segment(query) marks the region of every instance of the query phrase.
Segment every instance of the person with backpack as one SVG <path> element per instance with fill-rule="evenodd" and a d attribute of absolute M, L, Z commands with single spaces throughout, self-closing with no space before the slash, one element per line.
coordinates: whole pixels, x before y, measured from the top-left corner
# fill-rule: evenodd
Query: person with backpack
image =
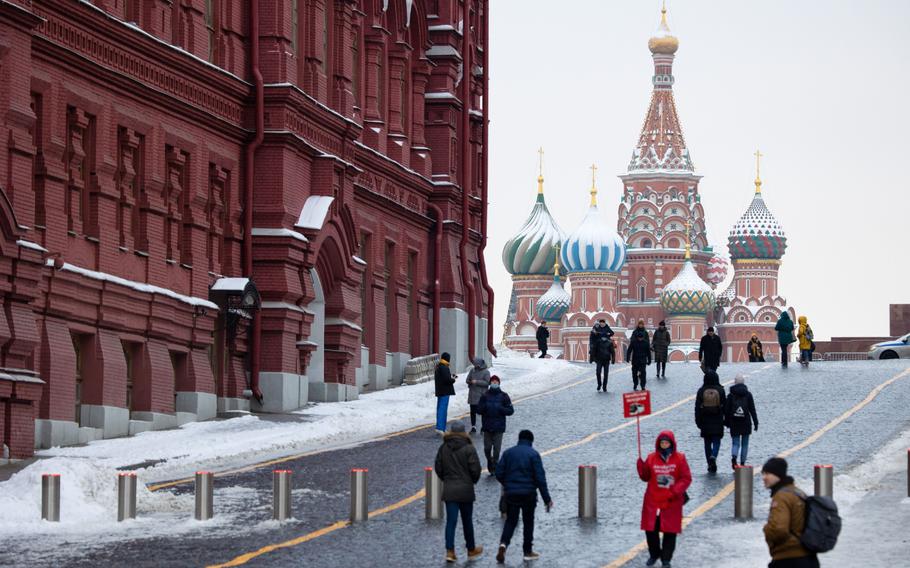
<path fill-rule="evenodd" d="M 452 374 L 450 367 L 451 355 L 445 351 L 440 357 L 440 361 L 436 368 L 434 376 L 435 395 L 437 399 L 437 413 L 436 430 L 437 434 L 444 435 L 447 421 L 447 413 L 449 397 L 455 395 L 454 386 L 457 376 Z"/>
<path fill-rule="evenodd" d="M 783 368 L 788 368 L 790 345 L 795 342 L 793 334 L 795 327 L 787 311 L 783 311 L 775 327 L 778 337 L 778 342 L 780 347 L 781 359 L 781 364 Z"/>
<path fill-rule="evenodd" d="M 546 321 L 542 321 L 536 332 L 536 338 L 540 352 L 541 352 L 539 358 L 543 359 L 546 358 L 548 347 L 548 341 L 550 334 Z"/>
<path fill-rule="evenodd" d="M 648 484 L 643 499 L 640 530 L 645 531 L 649 554 L 646 566 L 654 566 L 659 559 L 663 568 L 670 568 L 678 534 L 682 531 L 683 507 L 688 497 L 686 492 L 692 481 L 691 472 L 684 454 L 678 451 L 674 434 L 669 430 L 660 432 L 655 443 L 655 451 L 647 456 L 645 460 L 638 458 L 637 469 L 640 479 Z M 660 533 L 664 533 L 661 543 Z"/>
<path fill-rule="evenodd" d="M 703 385 L 697 392 L 695 404 L 695 422 L 704 441 L 705 454 L 708 467 L 708 473 L 717 473 L 717 466 L 716 462 L 724 432 L 724 411 L 726 398 L 724 390 L 720 384 L 718 374 L 713 371 L 709 371 L 704 374 Z"/>
<path fill-rule="evenodd" d="M 812 358 L 812 353 L 814 346 L 814 334 L 809 324 L 806 316 L 800 316 L 798 320 L 799 324 L 797 335 L 799 341 L 800 357 L 800 364 L 807 368 Z"/>
<path fill-rule="evenodd" d="M 739 456 L 739 465 L 746 465 L 750 438 L 753 422 L 756 432 L 758 428 L 758 420 L 753 396 L 745 384 L 745 376 L 737 375 L 726 399 L 724 412 L 726 425 L 730 430 L 732 441 L 732 466 L 734 470 L 737 466 L 737 459 Z"/>
<path fill-rule="evenodd" d="M 818 556 L 806 548 L 802 541 L 807 525 L 807 516 L 806 495 L 794 483 L 793 478 L 787 475 L 788 464 L 784 458 L 772 457 L 764 465 L 761 472 L 764 486 L 771 490 L 771 503 L 768 520 L 763 529 L 765 538 L 772 560 L 769 564 L 769 568 L 819 568 Z"/>
<path fill-rule="evenodd" d="M 476 433 L 476 421 L 478 405 L 482 396 L 488 391 L 490 384 L 490 372 L 482 358 L 476 357 L 473 362 L 474 366 L 468 374 L 466 380 L 468 387 L 468 400 L 470 411 L 471 433 Z"/>
<path fill-rule="evenodd" d="M 505 562 L 505 556 L 518 522 L 520 513 L 523 526 L 523 560 L 528 561 L 539 559 L 540 555 L 533 550 L 534 520 L 538 491 L 548 512 L 553 508 L 553 501 L 549 493 L 545 472 L 540 454 L 533 447 L 534 434 L 529 430 L 522 430 L 518 436 L 518 444 L 505 452 L 497 465 L 495 473 L 497 480 L 503 485 L 506 509 L 506 519 L 501 536 L 496 561 L 501 564 Z"/>
<path fill-rule="evenodd" d="M 753 333 L 750 340 L 747 345 L 747 349 L 749 356 L 749 362 L 765 362 L 763 351 L 763 346 L 756 333 Z"/>
<path fill-rule="evenodd" d="M 484 441 L 484 452 L 487 462 L 487 468 L 490 475 L 495 474 L 495 468 L 499 461 L 503 435 L 506 430 L 506 417 L 514 414 L 514 408 L 509 395 L 502 391 L 500 387 L 501 382 L 499 376 L 493 375 L 490 380 L 489 389 L 480 399 L 478 406 L 478 411 L 482 416 L 482 429 Z"/>
<path fill-rule="evenodd" d="M 459 514 L 462 521 L 464 535 L 469 561 L 478 558 L 483 553 L 483 546 L 476 546 L 473 522 L 473 506 L 476 499 L 474 485 L 480 480 L 481 468 L 479 459 L 470 437 L 466 434 L 463 422 L 456 422 L 452 424 L 450 432 L 446 433 L 435 459 L 434 470 L 443 483 L 442 499 L 445 504 L 446 516 L 445 536 L 446 562 L 452 563 L 457 562 L 454 540 Z"/>
<path fill-rule="evenodd" d="M 597 388 L 598 392 L 603 388 L 603 392 L 607 392 L 607 385 L 609 373 L 609 367 L 611 363 L 615 363 L 615 349 L 612 338 L 614 333 L 603 318 L 593 328 L 590 334 L 589 343 L 589 361 L 596 364 L 596 368 Z"/>
<path fill-rule="evenodd" d="M 719 367 L 722 354 L 722 343 L 718 335 L 716 335 L 713 327 L 708 327 L 705 334 L 701 339 L 699 349 L 699 358 L 704 372 L 714 371 L 716 372 Z"/>
<path fill-rule="evenodd" d="M 632 363 L 633 385 L 633 390 L 638 390 L 640 384 L 642 390 L 645 390 L 647 379 L 647 368 L 651 363 L 651 351 L 647 335 L 645 331 L 640 332 L 637 329 L 633 332 L 631 340 L 626 353 L 626 360 Z M 642 327 L 644 322 L 639 322 Z"/>
<path fill-rule="evenodd" d="M 664 320 L 659 323 L 658 329 L 654 332 L 652 340 L 652 350 L 654 354 L 654 360 L 656 364 L 656 373 L 658 378 L 666 378 L 665 374 L 668 357 L 668 352 L 671 341 L 670 333 L 666 326 Z"/>

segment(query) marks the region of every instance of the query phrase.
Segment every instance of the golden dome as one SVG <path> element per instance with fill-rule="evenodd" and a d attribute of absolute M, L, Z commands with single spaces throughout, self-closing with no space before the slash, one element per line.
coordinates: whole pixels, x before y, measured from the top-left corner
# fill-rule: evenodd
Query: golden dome
<path fill-rule="evenodd" d="M 648 41 L 648 46 L 652 54 L 665 54 L 670 55 L 675 54 L 679 46 L 679 41 L 670 31 L 667 21 L 666 13 L 667 13 L 665 5 L 661 11 L 661 21 L 657 31 Z"/>

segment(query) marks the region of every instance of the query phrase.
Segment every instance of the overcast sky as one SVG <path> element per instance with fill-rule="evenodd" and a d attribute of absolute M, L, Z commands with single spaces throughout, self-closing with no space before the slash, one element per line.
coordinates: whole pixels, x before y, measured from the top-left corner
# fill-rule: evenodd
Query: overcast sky
<path fill-rule="evenodd" d="M 780 290 L 800 315 L 807 314 L 818 338 L 888 334 L 888 303 L 910 303 L 910 176 L 910 63 L 910 2 L 877 0 L 765 0 L 761 1 L 669 0 L 669 26 L 681 42 L 674 64 L 674 91 L 685 137 L 698 174 L 710 242 L 725 253 L 727 234 L 754 196 L 754 151 L 762 150 L 763 193 L 767 204 L 787 231 L 788 245 L 780 273 Z M 615 226 L 622 185 L 617 175 L 625 171 L 644 119 L 651 92 L 652 60 L 646 44 L 659 22 L 660 0 L 491 0 L 490 111 L 491 124 L 489 233 L 487 264 L 496 297 L 494 330 L 499 343 L 512 283 L 500 260 L 503 245 L 520 227 L 531 209 L 536 192 L 537 147 L 544 146 L 547 206 L 565 232 L 578 226 L 588 206 L 591 162 L 598 164 L 599 203 L 610 225 Z"/>

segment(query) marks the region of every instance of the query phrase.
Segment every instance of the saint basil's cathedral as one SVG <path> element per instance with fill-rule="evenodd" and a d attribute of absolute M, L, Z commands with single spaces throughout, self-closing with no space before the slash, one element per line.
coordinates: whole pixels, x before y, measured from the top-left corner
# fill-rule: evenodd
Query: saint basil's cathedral
<path fill-rule="evenodd" d="M 697 360 L 698 344 L 708 325 L 715 326 L 724 344 L 724 361 L 748 361 L 747 343 L 754 332 L 763 343 L 766 360 L 780 359 L 774 326 L 783 310 L 794 314 L 778 291 L 778 272 L 786 246 L 785 233 L 764 202 L 757 162 L 755 190 L 751 204 L 729 233 L 728 248 L 733 270 L 733 280 L 723 292 L 716 288 L 726 281 L 730 263 L 709 245 L 705 222 L 705 212 L 698 189 L 701 176 L 696 174 L 674 102 L 672 65 L 680 42 L 670 32 L 664 8 L 658 30 L 648 43 L 654 62 L 653 90 L 645 121 L 626 172 L 619 176 L 623 184 L 616 231 L 610 228 L 599 207 L 596 180 L 592 175 L 589 208 L 580 225 L 568 233 L 560 227 L 547 208 L 541 167 L 536 201 L 525 223 L 503 248 L 502 259 L 514 282 L 504 333 L 504 346 L 517 351 L 537 352 L 536 330 L 544 320 L 550 327 L 550 355 L 576 361 L 588 361 L 588 337 L 594 323 L 603 318 L 616 333 L 617 361 L 622 360 L 631 331 L 641 319 L 651 332 L 664 320 L 671 332 L 670 361 Z"/>

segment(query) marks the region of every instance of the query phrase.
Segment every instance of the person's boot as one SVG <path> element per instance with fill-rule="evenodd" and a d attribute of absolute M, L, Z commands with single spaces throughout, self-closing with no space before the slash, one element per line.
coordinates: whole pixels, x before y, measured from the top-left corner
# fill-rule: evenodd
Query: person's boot
<path fill-rule="evenodd" d="M 482 546 L 475 546 L 475 548 L 468 550 L 468 561 L 473 560 L 478 558 L 482 555 L 484 550 Z"/>
<path fill-rule="evenodd" d="M 507 547 L 508 546 L 504 544 L 500 544 L 496 557 L 496 562 L 501 564 L 505 562 L 505 558 Z"/>
<path fill-rule="evenodd" d="M 732 469 L 736 469 L 738 464 L 737 463 L 737 459 L 734 455 L 732 458 Z"/>
<path fill-rule="evenodd" d="M 717 471 L 716 459 L 712 457 L 708 459 L 708 469 L 709 473 L 716 473 Z"/>
<path fill-rule="evenodd" d="M 448 549 L 446 552 L 445 558 L 446 562 L 450 563 L 454 563 L 457 562 L 457 558 L 454 549 Z"/>
<path fill-rule="evenodd" d="M 540 558 L 540 554 L 534 551 L 528 551 L 524 553 L 523 558 L 526 561 L 532 561 Z"/>
<path fill-rule="evenodd" d="M 646 561 L 645 565 L 650 567 L 651 566 L 655 566 L 659 559 L 656 557 L 651 557 Z"/>

